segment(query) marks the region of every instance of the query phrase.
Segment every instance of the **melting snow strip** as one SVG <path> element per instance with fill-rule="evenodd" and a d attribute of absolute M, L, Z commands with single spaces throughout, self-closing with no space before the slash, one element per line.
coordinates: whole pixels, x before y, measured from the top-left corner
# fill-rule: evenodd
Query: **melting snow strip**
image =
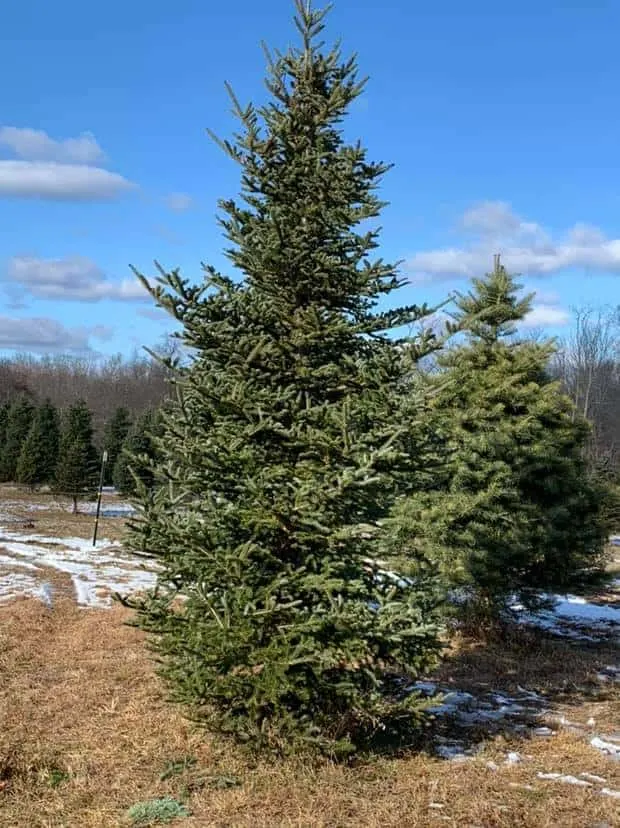
<path fill-rule="evenodd" d="M 577 778 L 577 777 L 571 775 L 556 773 L 547 773 L 537 772 L 537 778 L 544 780 L 551 780 L 582 787 L 592 787 L 592 783 L 586 780 Z"/>
<path fill-rule="evenodd" d="M 73 537 L 63 538 L 34 534 L 28 535 L 12 532 L 0 527 L 0 557 L 0 566 L 12 569 L 26 569 L 43 577 L 43 568 L 51 568 L 71 576 L 78 605 L 86 607 L 106 607 L 111 605 L 111 592 L 126 594 L 154 586 L 158 567 L 154 563 L 147 567 L 143 560 L 123 551 L 119 543 L 103 539 L 93 546 L 91 540 Z M 4 603 L 20 595 L 38 596 L 49 605 L 53 599 L 51 590 L 44 591 L 40 581 L 33 575 L 23 575 L 12 572 L 0 573 L 0 602 Z"/>
<path fill-rule="evenodd" d="M 586 772 L 582 772 L 578 775 L 582 778 L 595 783 L 602 783 L 606 782 L 606 779 L 597 775 Z"/>
<path fill-rule="evenodd" d="M 591 739 L 590 744 L 603 753 L 615 759 L 620 759 L 620 744 L 615 741 L 617 740 L 610 741 L 611 737 L 603 738 L 597 736 Z"/>
<path fill-rule="evenodd" d="M 515 600 L 507 607 L 518 623 L 543 629 L 558 636 L 586 642 L 595 642 L 603 637 L 617 637 L 620 630 L 620 607 L 594 604 L 579 596 L 567 595 L 543 595 L 542 598 L 555 602 L 552 608 L 535 612 L 526 610 L 522 604 Z"/>

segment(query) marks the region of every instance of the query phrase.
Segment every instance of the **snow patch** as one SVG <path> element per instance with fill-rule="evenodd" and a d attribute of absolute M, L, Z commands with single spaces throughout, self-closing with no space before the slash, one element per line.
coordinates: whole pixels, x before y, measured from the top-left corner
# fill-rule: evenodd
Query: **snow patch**
<path fill-rule="evenodd" d="M 547 703 L 544 697 L 522 688 L 514 695 L 493 691 L 486 692 L 478 696 L 468 692 L 452 690 L 432 682 L 420 681 L 405 689 L 410 692 L 416 692 L 431 699 L 438 695 L 437 703 L 428 707 L 427 712 L 433 716 L 450 718 L 456 725 L 465 728 L 471 728 L 481 725 L 495 723 L 499 724 L 506 723 L 514 724 L 524 719 L 536 719 L 546 711 Z M 537 735 L 551 735 L 553 731 L 548 728 L 538 727 L 533 732 Z"/>
<path fill-rule="evenodd" d="M 613 665 L 606 665 L 601 671 L 597 673 L 597 679 L 602 682 L 609 682 L 613 683 L 620 682 L 620 667 Z"/>
<path fill-rule="evenodd" d="M 620 744 L 615 741 L 617 740 L 611 740 L 612 737 L 602 738 L 597 736 L 591 739 L 590 744 L 603 753 L 615 759 L 620 759 Z"/>
<path fill-rule="evenodd" d="M 595 783 L 602 783 L 606 782 L 606 779 L 597 775 L 586 772 L 583 772 L 578 775 L 582 778 Z"/>
<path fill-rule="evenodd" d="M 37 568 L 34 564 L 5 555 L 0 555 L 0 565 L 4 564 L 11 567 L 23 568 L 32 570 L 36 570 Z"/>
<path fill-rule="evenodd" d="M 129 504 L 125 503 L 106 504 L 102 503 L 100 511 L 100 516 L 109 518 L 118 517 L 128 517 L 137 513 L 136 508 Z M 97 503 L 88 502 L 80 505 L 79 509 L 81 514 L 96 515 Z"/>
<path fill-rule="evenodd" d="M 75 591 L 77 604 L 87 607 L 105 607 L 111 605 L 111 593 L 128 594 L 155 586 L 157 566 L 151 563 L 145 567 L 144 560 L 123 551 L 119 543 L 103 538 L 94 547 L 91 540 L 72 537 L 62 538 L 35 534 L 25 535 L 12 532 L 0 527 L 0 547 L 5 554 L 0 555 L 0 568 L 25 569 L 34 574 L 23 575 L 14 572 L 0 573 L 0 603 L 21 595 L 33 595 L 41 598 L 49 605 L 52 599 L 51 591 L 43 592 L 40 579 L 44 576 L 45 568 L 51 568 L 70 576 Z"/>
<path fill-rule="evenodd" d="M 600 794 L 620 799 L 620 790 L 615 790 L 605 787 L 600 790 Z"/>
<path fill-rule="evenodd" d="M 581 597 L 572 595 L 542 595 L 541 598 L 554 602 L 553 608 L 535 612 L 529 611 L 516 599 L 511 602 L 508 608 L 516 617 L 518 623 L 540 628 L 559 636 L 582 641 L 596 641 L 603 637 L 617 637 L 620 630 L 620 607 L 594 604 Z"/>
<path fill-rule="evenodd" d="M 59 546 L 82 552 L 89 552 L 95 549 L 101 549 L 113 547 L 121 547 L 119 542 L 103 538 L 98 541 L 93 548 L 92 539 L 87 539 L 75 537 L 68 537 L 48 536 L 37 534 L 26 534 L 9 531 L 0 526 L 0 544 L 6 545 L 6 543 L 15 541 L 22 544 L 43 544 L 53 546 Z"/>
<path fill-rule="evenodd" d="M 582 787 L 592 787 L 592 783 L 584 779 L 581 779 L 571 775 L 556 773 L 547 773 L 537 772 L 537 778 L 545 780 L 551 780 Z"/>
<path fill-rule="evenodd" d="M 24 575 L 20 573 L 9 572 L 0 574 L 0 603 L 10 599 L 18 595 L 31 596 L 38 597 L 39 584 L 36 578 L 29 575 Z"/>

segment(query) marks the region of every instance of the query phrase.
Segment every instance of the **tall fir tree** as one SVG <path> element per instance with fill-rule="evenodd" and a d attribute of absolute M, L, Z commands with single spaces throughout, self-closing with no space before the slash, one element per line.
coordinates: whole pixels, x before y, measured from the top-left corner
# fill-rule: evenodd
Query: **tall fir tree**
<path fill-rule="evenodd" d="M 429 380 L 433 390 L 433 430 L 442 444 L 447 463 L 428 490 L 418 492 L 401 506 L 399 518 L 400 534 L 415 537 L 431 558 L 439 560 L 450 584 L 471 589 L 478 608 L 497 616 L 509 595 L 517 593 L 527 603 L 536 603 L 541 591 L 579 590 L 601 576 L 606 529 L 601 507 L 605 493 L 589 474 L 583 457 L 589 429 L 547 370 L 554 347 L 552 340 L 535 342 L 517 338 L 515 325 L 530 311 L 532 296 L 520 298 L 519 287 L 496 258 L 494 271 L 482 279 L 473 279 L 473 291 L 457 300 L 456 326 L 467 333 L 466 340 L 448 350 L 439 358 L 440 372 Z"/>
<path fill-rule="evenodd" d="M 6 424 L 4 447 L 0 459 L 0 481 L 7 482 L 12 482 L 16 480 L 17 466 L 22 446 L 27 437 L 31 427 L 35 411 L 35 407 L 27 396 L 23 395 L 14 400 L 9 409 Z"/>
<path fill-rule="evenodd" d="M 73 512 L 77 514 L 79 498 L 87 498 L 93 496 L 96 491 L 98 472 L 98 458 L 96 449 L 93 444 L 92 414 L 82 399 L 69 408 L 65 415 L 60 435 L 58 460 L 55 478 L 55 487 L 57 491 L 70 497 L 73 504 Z"/>
<path fill-rule="evenodd" d="M 346 145 L 339 125 L 362 89 L 354 59 L 343 62 L 337 48 L 326 53 L 319 41 L 325 14 L 298 0 L 296 22 L 302 46 L 270 59 L 268 82 L 271 101 L 259 109 L 241 106 L 231 94 L 242 128 L 233 141 L 219 143 L 242 168 L 242 202 L 221 201 L 222 223 L 230 244 L 227 254 L 242 279 L 232 280 L 206 265 L 204 283 L 194 287 L 175 270 L 144 286 L 180 322 L 182 340 L 193 360 L 174 372 L 178 397 L 165 416 L 157 485 L 152 496 L 142 495 L 140 517 L 132 525 L 129 546 L 152 553 L 162 567 L 156 590 L 125 602 L 137 610 L 136 622 L 151 633 L 173 696 L 214 729 L 255 745 L 283 750 L 310 746 L 338 755 L 355 749 L 379 729 L 417 723 L 421 700 L 394 691 L 393 676 L 416 676 L 434 663 L 439 649 L 436 582 L 421 559 L 414 582 L 378 576 L 375 560 L 382 541 L 382 523 L 396 500 L 415 486 L 416 468 L 430 462 L 413 439 L 414 426 L 396 415 L 406 375 L 429 343 L 391 339 L 390 330 L 417 322 L 429 312 L 425 306 L 378 312 L 375 304 L 402 284 L 391 265 L 370 258 L 379 236 L 368 224 L 384 206 L 374 192 L 389 165 L 369 161 L 361 144 Z"/>
<path fill-rule="evenodd" d="M 124 407 L 118 407 L 104 429 L 103 446 L 103 450 L 107 452 L 107 463 L 104 472 L 104 484 L 109 485 L 113 484 L 114 468 L 131 427 L 131 418 L 129 410 Z"/>
<path fill-rule="evenodd" d="M 146 412 L 138 418 L 127 434 L 113 467 L 113 483 L 118 492 L 124 495 L 136 495 L 140 484 L 147 489 L 151 489 L 155 482 L 153 467 L 157 461 L 156 440 L 159 429 L 160 417 L 159 411 L 154 410 Z"/>
<path fill-rule="evenodd" d="M 16 476 L 18 482 L 32 487 L 53 481 L 58 460 L 59 432 L 59 421 L 57 411 L 48 398 L 36 411 L 28 435 L 22 445 L 17 465 Z"/>

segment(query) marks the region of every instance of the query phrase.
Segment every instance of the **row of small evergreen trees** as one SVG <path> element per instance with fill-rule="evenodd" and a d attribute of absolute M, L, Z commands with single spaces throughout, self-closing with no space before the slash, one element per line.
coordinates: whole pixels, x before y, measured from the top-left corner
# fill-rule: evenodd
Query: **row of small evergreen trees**
<path fill-rule="evenodd" d="M 104 485 L 114 485 L 122 494 L 130 494 L 135 490 L 136 474 L 148 483 L 148 473 L 139 459 L 153 453 L 153 443 L 148 434 L 156 430 L 157 413 L 148 412 L 139 417 L 132 423 L 127 408 L 119 407 L 104 429 L 101 451 L 94 445 L 92 415 L 84 401 L 78 401 L 61 413 L 47 400 L 38 407 L 26 396 L 21 396 L 0 407 L 0 482 L 15 482 L 35 488 L 45 486 L 72 498 L 76 510 L 78 498 L 91 496 L 94 492 L 99 478 L 103 450 L 107 453 L 107 462 L 104 468 Z"/>

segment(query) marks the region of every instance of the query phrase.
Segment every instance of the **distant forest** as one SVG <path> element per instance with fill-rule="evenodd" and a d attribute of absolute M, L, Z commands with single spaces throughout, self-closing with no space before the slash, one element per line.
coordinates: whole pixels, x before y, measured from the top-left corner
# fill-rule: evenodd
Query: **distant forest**
<path fill-rule="evenodd" d="M 613 308 L 581 308 L 573 312 L 572 333 L 558 343 L 559 349 L 550 367 L 552 375 L 558 378 L 579 412 L 592 424 L 592 436 L 589 449 L 591 462 L 594 467 L 617 478 L 620 474 L 620 306 Z"/>
<path fill-rule="evenodd" d="M 127 409 L 132 419 L 158 408 L 170 392 L 169 372 L 158 359 L 148 356 L 98 358 L 62 356 L 0 358 L 0 405 L 26 394 L 37 405 L 48 399 L 61 413 L 82 399 L 91 412 L 95 442 L 101 444 L 105 428 L 119 407 Z M 620 474 L 620 307 L 614 308 L 582 308 L 574 311 L 570 335 L 558 342 L 558 352 L 549 367 L 550 373 L 559 380 L 577 408 L 592 424 L 592 437 L 589 450 L 592 464 L 600 470 L 616 476 Z M 156 351 L 160 356 L 171 355 L 175 350 L 174 341 L 169 340 Z"/>
<path fill-rule="evenodd" d="M 48 400 L 62 414 L 78 401 L 84 401 L 92 414 L 92 422 L 96 442 L 100 443 L 106 424 L 110 422 L 119 407 L 126 408 L 133 420 L 145 412 L 158 408 L 170 392 L 169 372 L 159 359 L 145 354 L 124 358 L 120 355 L 108 358 L 65 356 L 45 356 L 41 358 L 25 355 L 0 359 L 0 406 L 25 395 L 37 406 Z M 156 356 L 171 356 L 174 351 L 174 344 L 169 342 L 155 350 Z"/>

